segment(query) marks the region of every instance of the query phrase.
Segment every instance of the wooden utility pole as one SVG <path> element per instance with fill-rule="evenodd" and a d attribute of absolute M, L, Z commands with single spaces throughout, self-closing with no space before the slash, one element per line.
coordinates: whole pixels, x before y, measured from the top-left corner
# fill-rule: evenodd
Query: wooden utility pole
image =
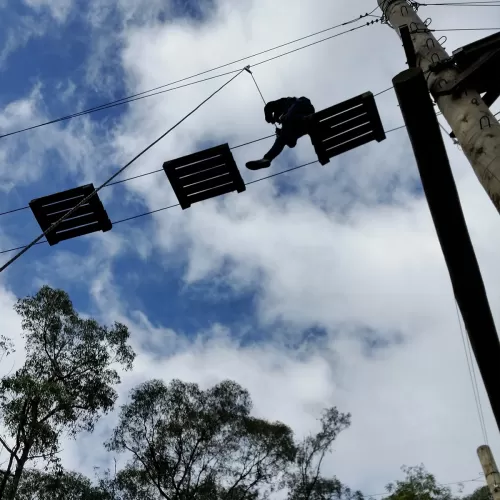
<path fill-rule="evenodd" d="M 482 466 L 484 471 L 485 477 L 487 481 L 488 486 L 492 495 L 493 500 L 500 500 L 500 475 L 490 448 L 489 446 L 482 446 L 478 448 L 478 455 Z"/>
<path fill-rule="evenodd" d="M 458 92 L 442 94 L 443 91 L 463 79 L 463 72 L 454 64 L 445 50 L 416 12 L 415 3 L 410 0 L 377 0 L 386 19 L 399 35 L 401 27 L 408 26 L 416 56 L 416 63 L 423 71 L 426 77 L 429 89 L 436 103 L 452 130 L 481 183 L 500 213 L 500 125 L 481 96 L 475 84 L 472 88 L 461 85 Z"/>

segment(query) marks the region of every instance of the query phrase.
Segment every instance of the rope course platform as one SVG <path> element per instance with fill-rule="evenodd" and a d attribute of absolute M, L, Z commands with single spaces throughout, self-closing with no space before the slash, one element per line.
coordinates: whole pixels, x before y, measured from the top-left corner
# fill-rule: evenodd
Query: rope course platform
<path fill-rule="evenodd" d="M 69 217 L 58 225 L 54 230 L 46 234 L 47 243 L 52 246 L 62 241 L 99 231 L 107 232 L 112 229 L 112 224 L 105 209 L 99 197 L 95 195 L 71 213 Z M 83 200 L 95 191 L 93 184 L 86 185 L 32 200 L 29 205 L 42 231 L 46 231 L 62 217 L 72 210 Z"/>
<path fill-rule="evenodd" d="M 33 241 L 0 268 L 0 273 L 4 270 L 45 236 L 48 243 L 52 246 L 62 241 L 100 231 L 106 232 L 111 230 L 113 225 L 97 193 L 179 125 L 245 70 L 250 73 L 264 101 L 264 98 L 251 71 L 245 67 L 161 136 L 148 146 L 97 189 L 91 184 L 71 189 L 33 200 L 28 203 L 43 233 Z M 365 93 L 311 115 L 308 132 L 320 163 L 324 166 L 334 157 L 359 147 L 374 140 L 383 141 L 386 137 L 375 101 L 374 95 L 370 92 Z M 192 204 L 234 192 L 243 193 L 246 189 L 246 185 L 237 166 L 229 145 L 225 144 L 213 147 L 164 162 L 163 169 L 183 210 L 190 208 Z"/>
<path fill-rule="evenodd" d="M 245 184 L 238 169 L 228 143 L 163 163 L 163 168 L 181 205 L 184 210 L 190 207 L 192 203 L 198 202 L 235 191 L 239 193 L 246 191 Z"/>
<path fill-rule="evenodd" d="M 358 96 L 318 112 L 313 116 L 312 123 L 311 139 L 321 166 L 329 163 L 330 159 L 375 140 L 379 142 L 383 141 L 386 137 L 373 93 L 367 92 Z"/>

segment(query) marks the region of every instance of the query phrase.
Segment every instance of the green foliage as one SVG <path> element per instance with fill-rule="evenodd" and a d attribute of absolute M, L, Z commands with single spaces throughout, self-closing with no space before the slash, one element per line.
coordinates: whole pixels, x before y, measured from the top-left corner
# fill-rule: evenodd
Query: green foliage
<path fill-rule="evenodd" d="M 252 406 L 249 394 L 236 383 L 227 381 L 205 391 L 200 390 L 196 384 L 189 384 L 175 380 L 167 386 L 162 381 L 154 380 L 141 385 L 132 392 L 130 403 L 122 407 L 119 424 L 106 446 L 111 451 L 128 452 L 133 456 L 125 469 L 119 472 L 116 482 L 124 500 L 154 498 L 184 500 L 253 500 L 259 491 L 273 492 L 288 465 L 294 460 L 296 451 L 291 430 L 285 425 L 251 417 L 250 412 Z"/>
<path fill-rule="evenodd" d="M 22 475 L 15 498 L 18 500 L 113 500 L 111 495 L 97 487 L 93 486 L 90 480 L 79 473 L 61 471 L 46 473 L 36 470 L 25 470 Z M 7 489 L 7 494 L 12 494 L 9 490 L 12 485 L 8 484 Z"/>
<path fill-rule="evenodd" d="M 479 488 L 473 493 L 470 495 L 463 498 L 463 500 L 492 500 L 492 497 L 490 492 L 488 486 L 484 486 L 480 488 Z"/>
<path fill-rule="evenodd" d="M 335 407 L 325 410 L 321 419 L 321 429 L 317 434 L 308 436 L 299 444 L 295 464 L 287 473 L 287 485 L 289 489 L 288 500 L 342 500 L 357 499 L 362 500 L 362 495 L 358 492 L 353 493 L 336 478 L 327 479 L 321 476 L 321 468 L 326 454 L 330 452 L 333 444 L 339 433 L 346 429 L 350 426 L 350 414 L 342 414 Z"/>
<path fill-rule="evenodd" d="M 435 476 L 429 473 L 423 465 L 415 467 L 401 467 L 407 476 L 404 481 L 398 481 L 389 484 L 386 488 L 389 494 L 386 500 L 454 500 L 454 496 L 448 487 L 438 485 Z"/>
<path fill-rule="evenodd" d="M 14 309 L 22 318 L 23 335 L 26 342 L 26 359 L 23 367 L 0 381 L 0 410 L 2 424 L 9 434 L 11 439 L 0 438 L 0 442 L 10 456 L 6 471 L 10 474 L 15 460 L 16 470 L 12 484 L 12 490 L 14 495 L 25 465 L 30 460 L 42 459 L 47 462 L 56 462 L 60 437 L 64 433 L 72 437 L 82 431 L 92 431 L 96 422 L 102 414 L 108 413 L 114 406 L 117 396 L 114 386 L 121 380 L 114 366 L 119 365 L 125 369 L 130 369 L 135 355 L 127 343 L 129 335 L 127 327 L 117 323 L 111 328 L 102 326 L 92 319 L 81 319 L 75 311 L 68 295 L 63 291 L 44 286 L 35 296 L 19 300 Z M 1 499 L 7 483 L 5 475 L 0 485 Z"/>

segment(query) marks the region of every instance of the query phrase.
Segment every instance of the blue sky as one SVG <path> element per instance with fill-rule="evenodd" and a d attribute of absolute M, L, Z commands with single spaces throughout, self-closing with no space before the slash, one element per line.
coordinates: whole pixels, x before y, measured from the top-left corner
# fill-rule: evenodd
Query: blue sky
<path fill-rule="evenodd" d="M 371 143 L 324 166 L 315 165 L 247 187 L 247 191 L 181 210 L 177 208 L 116 226 L 111 232 L 87 236 L 51 247 L 44 245 L 33 248 L 0 277 L 0 318 L 21 347 L 17 319 L 10 313 L 14 299 L 34 292 L 43 282 L 66 289 L 82 314 L 92 314 L 105 324 L 118 320 L 129 325 L 138 356 L 133 373 L 125 375 L 119 390 L 121 404 L 133 386 L 149 378 L 181 378 L 207 386 L 225 378 L 235 379 L 251 391 L 257 414 L 289 423 L 300 436 L 314 429 L 319 410 L 331 404 L 353 414 L 353 425 L 341 438 L 324 471 L 367 493 L 379 491 L 398 476 L 400 465 L 425 463 L 444 483 L 477 477 L 476 447 L 482 443 L 449 280 L 423 194 L 405 130 L 392 133 L 383 143 Z M 0 2 L 0 135 L 174 81 L 359 16 L 375 8 L 375 0 L 304 2 L 300 0 L 216 0 L 200 2 L 153 0 L 145 6 L 132 0 L 25 0 Z M 222 78 L 0 140 L 0 212 L 26 205 L 31 199 L 86 183 L 98 185 L 226 81 Z M 257 67 L 254 73 L 267 100 L 289 95 L 307 95 L 319 109 L 370 90 L 375 93 L 389 87 L 395 74 L 404 68 L 404 54 L 391 28 L 377 24 Z M 262 101 L 250 77 L 245 73 L 125 172 L 125 178 L 161 168 L 163 161 L 225 142 L 236 145 L 273 133 L 263 119 Z M 500 243 L 499 218 L 461 152 L 447 139 L 448 150 L 496 319 L 500 294 L 496 249 Z M 102 190 L 101 197 L 112 221 L 177 203 L 163 172 Z M 64 461 L 69 466 L 92 475 L 93 465 L 110 463 L 102 447 L 116 416 L 104 418 L 93 436 L 65 445 Z M 435 28 L 492 26 L 499 17 L 500 9 L 456 9 L 428 7 L 423 15 L 432 17 Z M 39 234 L 30 210 L 0 217 L 0 248 L 20 246 Z M 313 160 L 315 154 L 307 138 L 272 165 L 270 174 Z M 386 130 L 403 124 L 393 92 L 388 92 L 376 98 Z M 235 158 L 246 182 L 265 174 L 246 171 L 244 162 L 261 157 L 268 141 L 235 150 Z M 450 32 L 447 45 L 449 52 L 481 35 L 476 32 Z M 488 404 L 484 404 L 492 444 L 500 450 Z M 228 67 L 229 71 L 260 60 L 264 57 Z"/>

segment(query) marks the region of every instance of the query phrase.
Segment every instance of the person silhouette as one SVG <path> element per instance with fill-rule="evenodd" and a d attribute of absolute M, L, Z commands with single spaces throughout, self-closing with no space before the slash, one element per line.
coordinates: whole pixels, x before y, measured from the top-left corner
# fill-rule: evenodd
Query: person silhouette
<path fill-rule="evenodd" d="M 315 108 L 307 97 L 287 97 L 270 102 L 265 106 L 264 110 L 266 122 L 274 124 L 278 123 L 282 125 L 281 129 L 276 127 L 276 138 L 275 142 L 269 151 L 260 160 L 250 161 L 246 163 L 247 168 L 251 170 L 257 170 L 269 167 L 274 159 L 279 156 L 286 146 L 293 148 L 296 146 L 298 139 L 305 135 L 309 134 L 310 128 L 310 121 L 315 112 Z"/>

